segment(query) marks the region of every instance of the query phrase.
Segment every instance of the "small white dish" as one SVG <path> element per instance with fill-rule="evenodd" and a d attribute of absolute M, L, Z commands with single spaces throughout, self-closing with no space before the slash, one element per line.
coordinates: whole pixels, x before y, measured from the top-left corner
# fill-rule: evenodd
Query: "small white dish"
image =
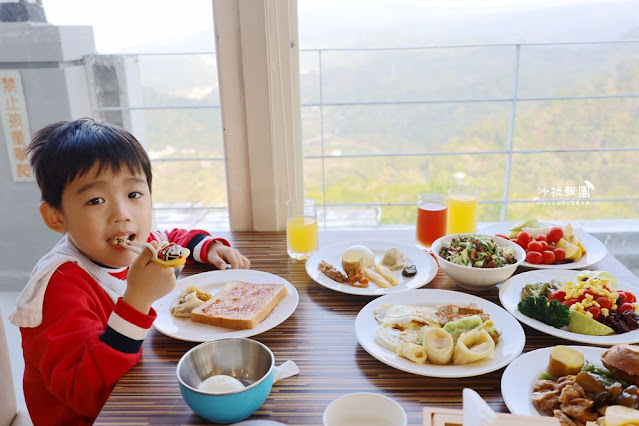
<path fill-rule="evenodd" d="M 355 331 L 358 342 L 369 354 L 383 363 L 397 369 L 414 374 L 433 377 L 451 378 L 468 377 L 489 373 L 505 366 L 521 354 L 525 344 L 525 334 L 521 324 L 506 311 L 493 303 L 476 296 L 456 291 L 429 289 L 415 289 L 398 293 L 393 293 L 374 299 L 361 309 L 355 320 Z M 435 308 L 439 305 L 452 303 L 461 304 L 474 303 L 481 309 L 488 314 L 498 330 L 502 332 L 499 342 L 495 345 L 495 351 L 492 357 L 471 364 L 459 365 L 437 365 L 428 363 L 418 364 L 400 356 L 376 343 L 374 339 L 379 325 L 374 317 L 374 309 L 385 303 L 391 303 L 402 305 L 426 306 Z"/>
<path fill-rule="evenodd" d="M 599 262 L 605 258 L 607 254 L 607 250 L 605 245 L 601 241 L 579 228 L 575 228 L 574 231 L 582 241 L 587 251 L 579 260 L 571 263 L 559 264 L 532 264 L 525 261 L 520 266 L 531 269 L 580 269 L 589 267 Z M 508 230 L 514 226 L 517 222 L 513 221 L 511 222 L 504 222 L 490 225 L 480 230 L 481 233 L 490 235 L 501 234 L 508 235 Z"/>
<path fill-rule="evenodd" d="M 376 296 L 422 287 L 430 282 L 436 276 L 438 269 L 437 263 L 431 255 L 413 246 L 387 241 L 365 240 L 344 242 L 322 247 L 307 260 L 305 265 L 306 271 L 310 278 L 319 284 L 332 290 L 353 295 Z M 418 273 L 412 277 L 402 276 L 401 270 L 393 271 L 400 284 L 389 288 L 380 288 L 372 282 L 368 287 L 362 288 L 336 282 L 317 269 L 319 263 L 323 260 L 341 270 L 341 259 L 344 252 L 353 245 L 362 245 L 367 247 L 375 254 L 375 262 L 379 263 L 388 248 L 397 247 L 406 257 L 409 265 L 415 265 Z"/>
<path fill-rule="evenodd" d="M 567 328 L 559 329 L 522 314 L 517 307 L 518 302 L 521 301 L 521 290 L 527 283 L 548 282 L 554 279 L 564 283 L 575 279 L 581 271 L 565 269 L 559 270 L 545 270 L 541 269 L 524 272 L 513 276 L 501 285 L 499 293 L 499 298 L 503 307 L 521 322 L 537 330 L 549 335 L 572 341 L 601 346 L 610 346 L 620 343 L 639 343 L 639 329 L 620 334 L 615 334 L 603 336 L 595 336 L 575 333 L 567 330 Z M 639 289 L 619 280 L 616 289 L 627 290 L 639 297 Z"/>
<path fill-rule="evenodd" d="M 403 426 L 407 425 L 407 416 L 404 409 L 395 401 L 385 396 L 379 394 L 363 392 L 365 393 L 353 393 L 344 395 L 331 402 L 324 411 L 323 420 L 323 426 Z"/>
<path fill-rule="evenodd" d="M 292 284 L 283 278 L 273 274 L 255 270 L 236 269 L 238 270 L 216 270 L 193 275 L 177 281 L 176 288 L 172 292 L 155 302 L 153 306 L 157 313 L 157 317 L 153 324 L 156 329 L 167 336 L 177 339 L 194 342 L 204 342 L 217 339 L 228 338 L 250 337 L 267 331 L 285 321 L 296 309 L 299 299 L 298 292 Z M 171 314 L 170 307 L 177 299 L 182 290 L 189 286 L 196 286 L 209 293 L 214 294 L 221 290 L 229 280 L 239 280 L 258 284 L 263 283 L 280 283 L 286 285 L 288 294 L 274 309 L 268 317 L 253 329 L 235 330 L 194 322 L 187 318 L 179 318 Z"/>
<path fill-rule="evenodd" d="M 548 365 L 550 353 L 554 346 L 539 349 L 523 354 L 512 362 L 503 372 L 501 383 L 501 393 L 505 403 L 511 413 L 516 415 L 535 416 L 547 416 L 535 407 L 531 399 L 533 383 L 538 379 L 540 374 L 545 371 Z M 601 356 L 606 349 L 597 347 L 579 346 L 568 346 L 584 354 L 585 361 L 588 361 L 597 366 L 601 366 Z"/>

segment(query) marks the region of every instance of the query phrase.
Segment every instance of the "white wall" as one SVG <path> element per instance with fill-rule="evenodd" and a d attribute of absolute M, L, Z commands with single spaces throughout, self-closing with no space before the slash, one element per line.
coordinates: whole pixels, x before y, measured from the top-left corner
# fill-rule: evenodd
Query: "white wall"
<path fill-rule="evenodd" d="M 26 103 L 31 135 L 46 124 L 61 120 L 68 120 L 93 115 L 89 98 L 86 94 L 88 85 L 82 61 L 83 56 L 94 53 L 92 27 L 58 27 L 47 24 L 15 23 L 0 23 L 0 70 L 18 70 L 21 75 Z M 17 183 L 13 181 L 3 130 L 0 124 L 0 214 L 0 290 L 22 290 L 35 263 L 44 254 L 60 239 L 61 235 L 49 230 L 43 223 L 38 211 L 40 193 L 36 183 Z"/>

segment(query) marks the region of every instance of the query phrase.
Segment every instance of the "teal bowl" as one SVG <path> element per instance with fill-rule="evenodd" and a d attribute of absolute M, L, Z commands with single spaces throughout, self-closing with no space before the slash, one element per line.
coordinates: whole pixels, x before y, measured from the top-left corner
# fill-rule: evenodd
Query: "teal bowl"
<path fill-rule="evenodd" d="M 247 418 L 263 404 L 271 391 L 276 370 L 274 366 L 274 356 L 270 349 L 262 343 L 250 339 L 235 338 L 212 341 L 200 344 L 184 354 L 177 365 L 177 376 L 182 396 L 189 407 L 200 416 L 215 423 L 227 424 L 237 422 Z M 234 377 L 245 385 L 243 389 L 222 393 L 213 393 L 199 390 L 200 384 L 213 375 L 226 375 Z"/>

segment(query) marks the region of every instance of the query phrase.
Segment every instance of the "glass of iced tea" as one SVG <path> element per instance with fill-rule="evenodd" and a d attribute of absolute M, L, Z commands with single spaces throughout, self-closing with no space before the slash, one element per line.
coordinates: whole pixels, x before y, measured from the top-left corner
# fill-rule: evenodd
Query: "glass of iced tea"
<path fill-rule="evenodd" d="M 416 236 L 416 246 L 429 251 L 432 244 L 436 239 L 446 235 L 447 217 L 447 210 L 446 197 L 444 194 L 432 193 L 425 193 L 418 196 L 417 209 Z"/>
<path fill-rule="evenodd" d="M 478 193 L 477 189 L 470 187 L 455 187 L 448 190 L 448 196 L 447 234 L 468 233 L 472 233 L 476 232 L 477 218 Z"/>
<path fill-rule="evenodd" d="M 287 251 L 289 256 L 294 259 L 301 260 L 307 260 L 318 248 L 318 230 L 316 206 L 315 200 L 308 198 L 298 198 L 287 201 Z"/>

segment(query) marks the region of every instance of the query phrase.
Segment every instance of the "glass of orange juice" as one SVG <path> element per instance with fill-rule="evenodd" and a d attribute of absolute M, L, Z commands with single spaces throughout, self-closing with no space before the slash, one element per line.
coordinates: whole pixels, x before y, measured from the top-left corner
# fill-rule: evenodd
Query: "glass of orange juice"
<path fill-rule="evenodd" d="M 466 186 L 462 186 L 449 189 L 448 193 L 447 234 L 468 233 L 476 233 L 477 219 L 478 191 L 474 188 Z"/>
<path fill-rule="evenodd" d="M 447 213 L 446 197 L 444 194 L 432 193 L 425 193 L 418 196 L 417 209 L 416 236 L 416 246 L 422 249 L 429 251 L 432 244 L 436 239 L 446 235 Z"/>
<path fill-rule="evenodd" d="M 318 235 L 317 212 L 315 200 L 308 198 L 297 198 L 287 201 L 287 252 L 290 257 L 297 260 L 307 260 L 318 248 Z"/>

